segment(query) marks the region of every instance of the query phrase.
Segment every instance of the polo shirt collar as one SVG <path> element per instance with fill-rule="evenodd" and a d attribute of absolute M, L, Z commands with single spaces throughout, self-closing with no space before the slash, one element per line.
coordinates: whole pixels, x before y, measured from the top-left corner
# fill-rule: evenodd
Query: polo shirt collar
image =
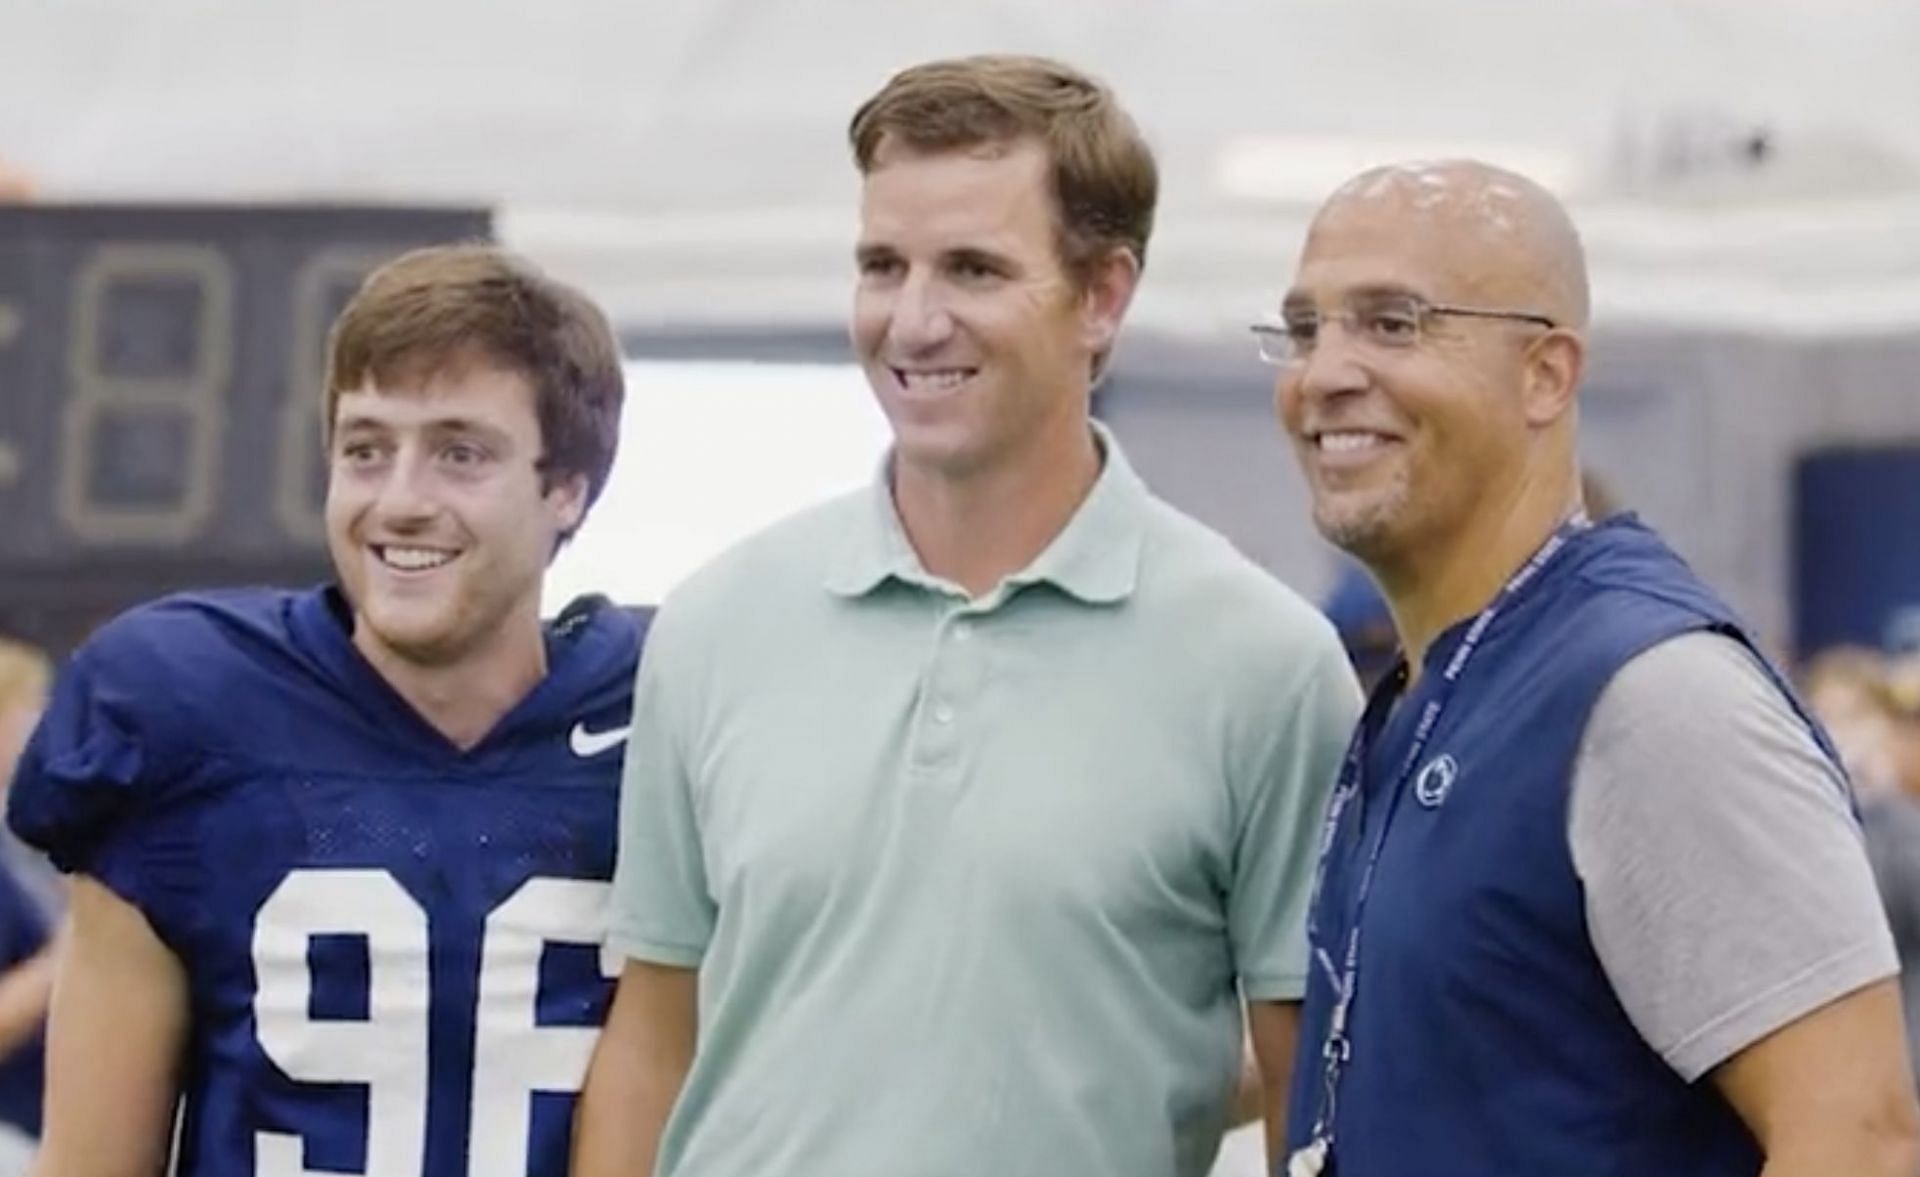
<path fill-rule="evenodd" d="M 1131 467 L 1110 431 L 1098 421 L 1091 423 L 1103 460 L 1099 477 L 1066 526 L 1028 566 L 1006 578 L 1003 589 L 1045 583 L 1089 604 L 1112 604 L 1128 598 L 1136 587 L 1149 495 L 1144 484 Z M 951 591 L 953 586 L 928 573 L 907 538 L 891 494 L 891 452 L 881 464 L 866 501 L 866 507 L 829 569 L 825 587 L 835 594 L 848 597 L 866 596 L 890 580 L 920 587 Z"/>

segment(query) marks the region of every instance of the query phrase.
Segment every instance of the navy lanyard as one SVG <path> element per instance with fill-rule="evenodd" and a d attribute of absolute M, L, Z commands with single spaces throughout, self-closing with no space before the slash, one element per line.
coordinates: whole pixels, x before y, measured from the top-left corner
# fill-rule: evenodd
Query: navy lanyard
<path fill-rule="evenodd" d="M 1362 791 L 1367 749 L 1384 723 L 1387 702 L 1398 688 L 1388 683 L 1374 699 L 1348 747 L 1321 836 L 1308 928 L 1313 955 L 1335 989 L 1335 1001 L 1322 1050 L 1324 1091 L 1310 1139 L 1325 1150 L 1332 1147 L 1338 1086 L 1353 1049 L 1348 1027 L 1358 979 L 1363 916 L 1391 824 L 1406 783 L 1424 753 L 1465 670 L 1493 622 L 1578 533 L 1592 526 L 1583 510 L 1566 519 L 1471 622 L 1461 642 L 1440 673 L 1419 716 L 1412 739 L 1387 792 L 1387 807 L 1369 848 L 1353 904 L 1343 958 L 1338 968 L 1319 940 L 1317 913 L 1324 890 L 1329 855 L 1345 814 Z M 1364 818 L 1355 823 L 1354 838 L 1364 838 Z M 1395 677 L 1404 680 L 1404 664 Z"/>

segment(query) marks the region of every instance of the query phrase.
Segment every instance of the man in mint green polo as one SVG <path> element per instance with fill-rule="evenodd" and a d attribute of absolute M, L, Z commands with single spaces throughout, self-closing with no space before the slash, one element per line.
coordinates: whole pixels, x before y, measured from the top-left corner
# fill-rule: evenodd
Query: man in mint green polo
<path fill-rule="evenodd" d="M 1314 608 L 1148 491 L 1090 412 L 1092 378 L 1110 352 L 1145 258 L 1157 183 L 1152 155 L 1106 88 L 1067 67 L 1037 59 L 994 57 L 930 63 L 899 74 L 854 117 L 850 138 L 864 181 L 852 338 L 896 441 L 874 486 L 779 523 L 714 561 L 670 596 L 655 621 L 638 687 L 625 784 L 610 946 L 627 960 L 579 1110 L 574 1174 L 586 1177 L 1202 1177 L 1232 1113 L 1245 1027 L 1259 1064 L 1270 1140 L 1278 1139 L 1308 963 L 1304 927 L 1320 821 L 1359 698 L 1336 634 Z"/>

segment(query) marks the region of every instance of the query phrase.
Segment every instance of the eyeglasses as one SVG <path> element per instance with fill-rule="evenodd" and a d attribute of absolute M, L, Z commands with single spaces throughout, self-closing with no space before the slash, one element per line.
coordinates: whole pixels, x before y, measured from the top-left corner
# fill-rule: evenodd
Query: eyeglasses
<path fill-rule="evenodd" d="M 1353 299 L 1345 307 L 1327 317 L 1339 323 L 1350 336 L 1368 345 L 1385 350 L 1406 350 L 1420 345 L 1435 317 L 1451 316 L 1518 321 L 1536 324 L 1551 330 L 1559 326 L 1550 316 L 1528 311 L 1429 303 L 1415 296 L 1395 294 Z M 1279 319 L 1251 324 L 1262 361 L 1281 367 L 1304 358 L 1313 351 L 1323 326 L 1323 315 L 1314 308 L 1284 310 Z"/>

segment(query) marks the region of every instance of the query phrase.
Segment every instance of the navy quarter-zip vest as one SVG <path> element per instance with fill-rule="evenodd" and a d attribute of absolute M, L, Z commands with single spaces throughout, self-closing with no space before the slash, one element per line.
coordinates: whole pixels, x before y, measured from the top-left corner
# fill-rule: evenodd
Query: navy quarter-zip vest
<path fill-rule="evenodd" d="M 1625 662 L 1663 641 L 1691 631 L 1717 630 L 1759 652 L 1734 615 L 1655 534 L 1628 517 L 1582 531 L 1495 617 L 1466 666 L 1395 806 L 1388 803 L 1420 714 L 1465 635 L 1465 622 L 1436 641 L 1414 690 L 1383 720 L 1399 675 L 1383 683 L 1359 732 L 1366 769 L 1359 798 L 1333 835 L 1316 909 L 1315 958 L 1340 962 L 1368 849 L 1393 810 L 1362 924 L 1356 992 L 1348 1030 L 1353 1048 L 1335 1102 L 1333 1177 L 1753 1177 L 1762 1167 L 1756 1142 L 1711 1082 L 1685 1083 L 1637 1032 L 1614 995 L 1592 945 L 1567 833 L 1572 777 L 1586 724 L 1602 691 Z M 1325 1099 L 1321 1053 L 1334 996 L 1329 970 L 1317 962 L 1310 978 L 1289 1119 L 1292 1147 L 1304 1144 Z M 1770 664 L 1767 670 L 1803 717 L 1808 713 Z M 1833 757 L 1824 733 L 1808 718 L 1816 740 Z"/>

